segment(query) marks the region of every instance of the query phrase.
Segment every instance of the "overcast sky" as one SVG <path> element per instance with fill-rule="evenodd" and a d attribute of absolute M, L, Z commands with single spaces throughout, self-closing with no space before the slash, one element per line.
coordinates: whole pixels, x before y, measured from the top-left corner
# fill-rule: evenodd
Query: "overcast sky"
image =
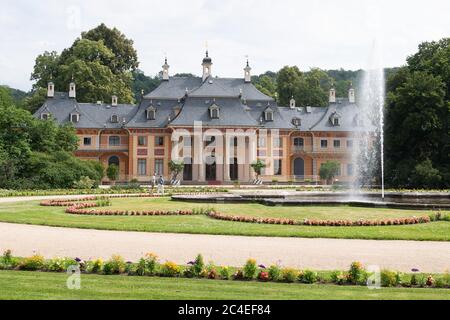
<path fill-rule="evenodd" d="M 248 55 L 255 75 L 270 70 L 276 71 L 285 65 L 297 65 L 304 71 L 311 67 L 357 69 L 367 67 L 371 51 L 375 42 L 381 44 L 382 60 L 386 67 L 403 65 L 407 56 L 415 52 L 419 43 L 450 36 L 450 0 L 444 0 L 236 0 L 106 0 L 84 1 L 44 0 L 37 1 L 15 0 L 2 0 L 0 15 L 0 83 L 24 90 L 30 90 L 32 83 L 29 78 L 37 55 L 45 51 L 55 50 L 59 52 L 70 45 L 81 32 L 90 29 L 103 22 L 119 29 L 134 41 L 141 62 L 140 67 L 146 74 L 155 75 L 161 68 L 164 54 L 167 53 L 172 74 L 179 72 L 201 73 L 201 61 L 204 54 L 206 40 L 213 60 L 213 74 L 225 77 L 243 76 L 244 58 Z"/>

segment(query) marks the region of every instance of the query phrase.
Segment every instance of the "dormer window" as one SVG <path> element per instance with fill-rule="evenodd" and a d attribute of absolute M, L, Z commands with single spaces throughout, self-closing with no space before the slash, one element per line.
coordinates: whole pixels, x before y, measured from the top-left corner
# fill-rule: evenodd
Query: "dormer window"
<path fill-rule="evenodd" d="M 78 123 L 79 121 L 79 117 L 81 116 L 77 113 L 71 113 L 70 116 L 70 121 L 73 123 Z"/>
<path fill-rule="evenodd" d="M 292 124 L 296 127 L 302 126 L 301 125 L 301 119 L 299 118 L 293 118 L 292 120 Z"/>
<path fill-rule="evenodd" d="M 264 112 L 265 114 L 265 121 L 268 122 L 273 121 L 274 117 L 273 112 L 271 109 L 269 109 Z"/>
<path fill-rule="evenodd" d="M 210 106 L 209 110 L 210 114 L 210 118 L 213 119 L 219 119 L 220 109 L 217 105 L 213 104 L 214 105 Z"/>
<path fill-rule="evenodd" d="M 331 125 L 334 126 L 340 126 L 340 115 L 336 112 L 335 112 L 330 116 L 329 120 Z"/>
<path fill-rule="evenodd" d="M 154 106 L 149 106 L 151 107 L 147 108 L 146 113 L 147 120 L 155 120 L 156 118 L 156 108 L 152 107 Z"/>
<path fill-rule="evenodd" d="M 112 115 L 111 118 L 111 122 L 113 123 L 117 123 L 119 122 L 119 118 L 118 115 Z"/>
<path fill-rule="evenodd" d="M 41 120 L 48 120 L 50 118 L 50 114 L 48 113 L 41 113 Z"/>

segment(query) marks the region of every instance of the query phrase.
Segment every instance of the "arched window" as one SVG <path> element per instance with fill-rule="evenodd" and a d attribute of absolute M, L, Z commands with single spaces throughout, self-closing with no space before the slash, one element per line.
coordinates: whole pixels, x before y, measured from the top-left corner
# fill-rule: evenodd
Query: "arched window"
<path fill-rule="evenodd" d="M 111 118 L 111 122 L 113 123 L 117 123 L 119 122 L 119 118 L 118 115 L 112 115 Z"/>
<path fill-rule="evenodd" d="M 219 107 L 217 105 L 213 104 L 209 109 L 210 113 L 210 118 L 213 119 L 218 119 L 219 117 Z"/>
<path fill-rule="evenodd" d="M 156 108 L 152 107 L 154 106 L 149 106 L 151 107 L 147 108 L 146 113 L 147 120 L 155 120 L 156 118 Z"/>
<path fill-rule="evenodd" d="M 77 113 L 71 113 L 70 116 L 70 121 L 73 123 L 78 123 L 79 121 L 79 117 L 81 116 Z"/>
<path fill-rule="evenodd" d="M 265 121 L 269 121 L 267 122 L 273 121 L 273 111 L 270 109 L 269 109 L 265 111 Z"/>

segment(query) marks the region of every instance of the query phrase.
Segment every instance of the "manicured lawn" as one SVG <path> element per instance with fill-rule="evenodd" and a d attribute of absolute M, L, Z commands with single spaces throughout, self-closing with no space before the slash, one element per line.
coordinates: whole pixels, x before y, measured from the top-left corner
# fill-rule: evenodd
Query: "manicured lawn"
<path fill-rule="evenodd" d="M 378 290 L 370 290 L 365 287 L 339 286 L 333 285 L 308 285 L 298 284 L 246 282 L 198 279 L 160 278 L 119 276 L 81 275 L 81 290 L 69 290 L 66 286 L 67 274 L 34 272 L 0 271 L 0 299 L 140 299 L 211 299 L 229 299 L 233 300 L 244 299 L 281 299 L 285 300 L 316 299 L 450 299 L 448 289 L 383 288 Z"/>
<path fill-rule="evenodd" d="M 167 216 L 163 217 L 135 216 L 82 216 L 65 214 L 63 207 L 45 207 L 39 206 L 39 202 L 8 203 L 0 205 L 0 222 L 6 222 L 54 226 L 112 230 L 206 234 L 244 235 L 253 236 L 313 237 L 334 238 L 383 239 L 427 240 L 450 241 L 450 223 L 441 221 L 427 224 L 396 226 L 358 227 L 322 227 L 255 224 L 215 220 L 202 215 L 196 216 Z M 305 217 L 318 217 L 325 214 L 329 210 L 340 218 L 347 216 L 355 218 L 363 216 L 377 216 L 381 218 L 394 215 L 402 216 L 421 215 L 429 213 L 424 211 L 346 207 L 267 207 L 257 204 L 215 204 L 210 206 L 229 214 L 255 214 L 279 216 L 281 211 L 286 215 L 298 215 L 299 220 Z M 111 208 L 142 209 L 185 209 L 197 207 L 208 207 L 208 204 L 177 202 L 166 199 L 130 198 L 132 199 L 113 199 Z"/>

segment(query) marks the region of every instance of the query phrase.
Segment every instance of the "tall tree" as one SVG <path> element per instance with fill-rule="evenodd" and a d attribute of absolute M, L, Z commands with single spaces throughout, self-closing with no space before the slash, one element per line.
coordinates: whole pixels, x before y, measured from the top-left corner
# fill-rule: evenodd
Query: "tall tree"
<path fill-rule="evenodd" d="M 72 46 L 66 49 L 59 55 L 55 52 L 47 52 L 37 57 L 31 79 L 35 81 L 32 98 L 27 100 L 27 108 L 34 111 L 38 103 L 42 101 L 43 92 L 51 78 L 55 83 L 56 90 L 66 91 L 69 83 L 73 78 L 77 85 L 77 100 L 84 102 L 109 101 L 112 95 L 117 95 L 122 103 L 134 103 L 133 93 L 131 89 L 133 79 L 131 72 L 137 68 L 138 64 L 136 51 L 133 47 L 133 41 L 127 38 L 115 28 L 111 29 L 102 24 L 96 28 L 83 33 L 81 37 L 75 40 Z"/>
<path fill-rule="evenodd" d="M 82 33 L 82 38 L 94 41 L 103 41 L 104 45 L 112 51 L 115 57 L 111 66 L 112 73 L 118 74 L 129 71 L 133 71 L 137 69 L 139 65 L 137 53 L 133 46 L 133 40 L 129 39 L 121 32 L 116 28 L 109 28 L 103 23 L 91 30 Z"/>
<path fill-rule="evenodd" d="M 450 85 L 450 43 L 449 39 L 444 39 L 438 42 L 420 44 L 418 53 L 408 58 L 408 64 L 391 75 L 388 81 L 388 94 L 386 112 L 386 147 L 387 181 L 396 186 L 423 187 L 450 186 L 450 134 L 449 130 L 450 114 L 450 104 L 448 92 Z M 424 174 L 428 169 L 429 175 Z"/>

